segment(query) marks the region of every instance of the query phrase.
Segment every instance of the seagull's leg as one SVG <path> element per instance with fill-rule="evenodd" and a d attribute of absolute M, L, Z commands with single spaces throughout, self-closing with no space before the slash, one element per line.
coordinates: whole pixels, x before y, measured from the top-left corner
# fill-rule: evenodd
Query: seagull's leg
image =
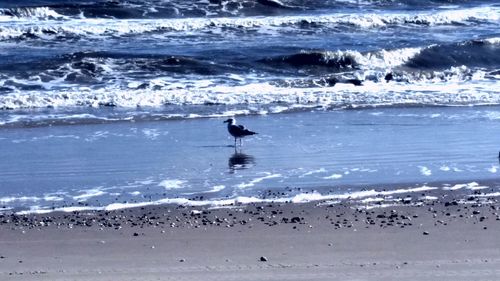
<path fill-rule="evenodd" d="M 240 148 L 242 145 L 242 138 L 240 138 Z"/>
<path fill-rule="evenodd" d="M 235 139 L 234 146 L 236 149 L 237 140 L 235 136 L 234 141 Z"/>

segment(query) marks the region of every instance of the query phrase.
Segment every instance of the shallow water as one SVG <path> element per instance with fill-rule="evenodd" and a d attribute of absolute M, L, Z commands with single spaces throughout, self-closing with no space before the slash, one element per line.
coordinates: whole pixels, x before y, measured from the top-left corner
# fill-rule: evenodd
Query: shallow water
<path fill-rule="evenodd" d="M 321 111 L 242 117 L 236 120 L 260 134 L 243 140 L 243 145 L 235 150 L 221 118 L 164 121 L 128 122 L 109 124 L 69 125 L 28 128 L 3 128 L 0 141 L 0 152 L 3 158 L 0 164 L 0 201 L 7 208 L 37 206 L 41 207 L 86 204 L 97 206 L 118 202 L 143 202 L 168 198 L 194 198 L 201 195 L 206 201 L 243 196 L 263 197 L 266 191 L 284 192 L 282 196 L 315 190 L 324 194 L 340 194 L 358 191 L 369 186 L 392 186 L 400 184 L 402 188 L 433 182 L 469 182 L 475 180 L 489 180 L 498 178 L 498 140 L 497 133 L 500 129 L 500 112 L 498 107 L 433 107 L 429 108 L 384 108 L 355 110 Z"/>
<path fill-rule="evenodd" d="M 105 206 L 113 202 L 157 202 L 166 198 L 194 198 L 214 202 L 223 198 L 278 197 L 282 199 L 315 189 L 324 194 L 353 193 L 369 185 L 393 188 L 421 185 L 427 182 L 454 182 L 496 179 L 498 167 L 495 138 L 500 100 L 500 5 L 494 1 L 472 0 L 324 0 L 256 0 L 218 1 L 179 0 L 113 1 L 20 0 L 0 2 L 0 154 L 0 208 L 42 208 L 78 205 Z M 244 141 L 243 147 L 236 152 L 222 122 L 227 116 L 233 116 L 260 134 Z"/>

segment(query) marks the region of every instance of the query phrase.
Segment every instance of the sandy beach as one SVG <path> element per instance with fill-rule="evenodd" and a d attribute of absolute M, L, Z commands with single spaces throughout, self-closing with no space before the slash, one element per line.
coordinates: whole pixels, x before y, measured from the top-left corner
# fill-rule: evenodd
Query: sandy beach
<path fill-rule="evenodd" d="M 0 215 L 0 280 L 403 280 L 497 280 L 500 276 L 500 232 L 499 201 L 495 198 L 486 196 L 481 192 L 474 192 L 469 195 L 439 191 L 429 191 L 416 195 L 401 195 L 400 200 L 407 200 L 411 196 L 411 203 L 390 207 L 354 204 L 348 200 L 336 203 L 321 201 L 302 204 L 285 203 L 240 205 L 216 209 L 167 205 L 118 210 L 28 215 Z M 438 198 L 430 201 L 424 198 Z"/>

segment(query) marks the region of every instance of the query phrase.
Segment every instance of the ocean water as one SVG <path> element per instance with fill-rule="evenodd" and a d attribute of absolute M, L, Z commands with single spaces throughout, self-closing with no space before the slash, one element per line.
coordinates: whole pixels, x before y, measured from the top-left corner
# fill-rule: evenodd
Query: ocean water
<path fill-rule="evenodd" d="M 178 0 L 112 1 L 17 0 L 0 2 L 0 153 L 0 210 L 24 209 L 39 211 L 61 208 L 103 208 L 112 204 L 183 203 L 261 200 L 271 195 L 283 201 L 308 195 L 337 196 L 359 192 L 369 186 L 413 188 L 435 182 L 461 182 L 474 189 L 474 181 L 498 179 L 498 134 L 500 123 L 500 3 L 493 1 L 439 0 L 328 0 L 182 1 Z M 235 150 L 222 122 L 230 115 L 260 134 L 244 140 L 243 147 Z"/>

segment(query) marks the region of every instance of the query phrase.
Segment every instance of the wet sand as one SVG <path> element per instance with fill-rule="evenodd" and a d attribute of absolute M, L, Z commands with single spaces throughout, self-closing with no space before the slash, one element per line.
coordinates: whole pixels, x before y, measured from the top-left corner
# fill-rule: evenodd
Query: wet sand
<path fill-rule="evenodd" d="M 403 280 L 498 280 L 500 276 L 500 224 L 498 197 L 485 197 L 483 192 L 475 191 L 468 195 L 458 192 L 435 190 L 416 195 L 400 195 L 401 205 L 386 207 L 371 203 L 355 204 L 348 200 L 336 203 L 323 201 L 300 204 L 285 203 L 241 205 L 218 209 L 166 205 L 110 211 L 102 211 L 21 215 L 0 215 L 0 280 Z M 405 202 L 411 196 L 412 200 Z"/>

